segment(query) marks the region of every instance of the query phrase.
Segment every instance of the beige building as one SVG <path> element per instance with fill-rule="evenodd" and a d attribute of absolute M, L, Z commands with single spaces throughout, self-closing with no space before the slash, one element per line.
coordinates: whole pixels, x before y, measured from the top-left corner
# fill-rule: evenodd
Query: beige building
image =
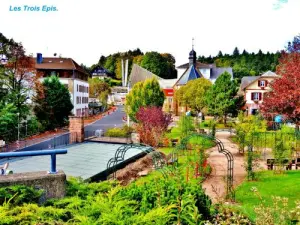
<path fill-rule="evenodd" d="M 273 72 L 269 71 L 268 71 L 260 76 L 247 76 L 242 78 L 239 94 L 244 96 L 245 104 L 245 109 L 247 113 L 247 115 L 251 115 L 255 114 L 259 111 L 259 107 L 262 103 L 264 99 L 264 93 L 265 93 L 271 90 L 270 85 L 270 83 L 272 83 L 274 79 L 278 78 L 279 76 Z"/>

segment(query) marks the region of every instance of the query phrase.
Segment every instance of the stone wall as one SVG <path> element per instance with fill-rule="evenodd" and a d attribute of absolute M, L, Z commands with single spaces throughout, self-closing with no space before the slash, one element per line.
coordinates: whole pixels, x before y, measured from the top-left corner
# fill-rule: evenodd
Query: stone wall
<path fill-rule="evenodd" d="M 83 117 L 71 116 L 69 118 L 69 132 L 71 133 L 70 138 L 70 144 L 74 143 L 75 142 L 79 142 L 79 143 L 84 141 L 84 122 Z"/>
<path fill-rule="evenodd" d="M 33 187 L 39 189 L 43 189 L 45 193 L 45 197 L 46 199 L 55 198 L 62 198 L 65 196 L 66 184 L 66 176 L 64 172 L 59 170 L 57 174 L 47 174 L 49 173 L 45 171 L 42 171 L 38 172 L 34 172 L 20 173 L 0 176 L 0 187 L 16 185 L 24 185 Z"/>

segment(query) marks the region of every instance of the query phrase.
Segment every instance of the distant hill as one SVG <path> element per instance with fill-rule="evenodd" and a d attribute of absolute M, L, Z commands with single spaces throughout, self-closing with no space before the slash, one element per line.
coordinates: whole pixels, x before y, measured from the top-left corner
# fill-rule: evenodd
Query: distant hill
<path fill-rule="evenodd" d="M 101 56 L 98 62 L 87 69 L 91 71 L 98 66 L 102 66 L 113 74 L 113 77 L 117 79 L 121 79 L 122 70 L 121 61 L 123 58 L 124 60 L 128 59 L 129 69 L 129 75 L 132 68 L 133 63 L 137 64 L 157 75 L 163 78 L 168 79 L 172 79 L 177 77 L 177 72 L 175 68 L 175 59 L 172 55 L 168 53 L 148 52 L 144 53 L 138 48 L 134 50 L 130 50 L 126 52 L 120 52 L 112 54 L 108 56 Z"/>
<path fill-rule="evenodd" d="M 217 67 L 232 67 L 233 71 L 234 79 L 235 77 L 239 82 L 243 76 L 254 76 L 259 75 L 269 70 L 275 72 L 278 64 L 278 60 L 280 56 L 280 52 L 272 53 L 264 53 L 260 50 L 256 53 L 248 53 L 245 49 L 241 54 L 238 49 L 239 48 L 235 48 L 232 54 L 223 54 L 220 50 L 218 55 L 213 57 L 209 56 L 210 57 L 200 56 L 198 57 L 198 61 L 205 63 L 215 63 Z"/>

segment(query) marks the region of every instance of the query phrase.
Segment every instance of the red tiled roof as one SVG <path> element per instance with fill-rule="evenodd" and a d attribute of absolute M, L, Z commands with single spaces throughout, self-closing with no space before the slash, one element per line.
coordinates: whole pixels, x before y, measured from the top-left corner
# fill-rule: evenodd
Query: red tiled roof
<path fill-rule="evenodd" d="M 86 74 L 86 73 L 83 68 L 76 63 L 73 59 L 69 58 L 65 58 L 47 57 L 43 57 L 43 60 L 41 64 L 37 64 L 36 61 L 36 57 L 35 60 L 35 68 L 38 69 L 44 69 L 69 70 L 76 70 Z"/>

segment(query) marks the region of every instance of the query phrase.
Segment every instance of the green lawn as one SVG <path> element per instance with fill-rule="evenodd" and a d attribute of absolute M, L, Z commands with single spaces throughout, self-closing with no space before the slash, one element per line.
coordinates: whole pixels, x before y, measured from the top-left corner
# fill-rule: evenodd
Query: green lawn
<path fill-rule="evenodd" d="M 296 200 L 300 200 L 300 171 L 293 170 L 295 171 L 289 171 L 285 174 L 276 174 L 272 171 L 264 171 L 259 173 L 258 181 L 247 181 L 243 183 L 237 188 L 236 193 L 236 200 L 240 205 L 241 211 L 245 213 L 249 218 L 253 220 L 255 219 L 254 208 L 256 206 L 260 203 L 259 197 L 252 192 L 251 188 L 256 187 L 257 191 L 264 201 L 266 205 L 271 205 L 272 201 L 271 196 L 275 196 L 286 197 L 289 199 L 289 208 L 294 208 Z"/>

